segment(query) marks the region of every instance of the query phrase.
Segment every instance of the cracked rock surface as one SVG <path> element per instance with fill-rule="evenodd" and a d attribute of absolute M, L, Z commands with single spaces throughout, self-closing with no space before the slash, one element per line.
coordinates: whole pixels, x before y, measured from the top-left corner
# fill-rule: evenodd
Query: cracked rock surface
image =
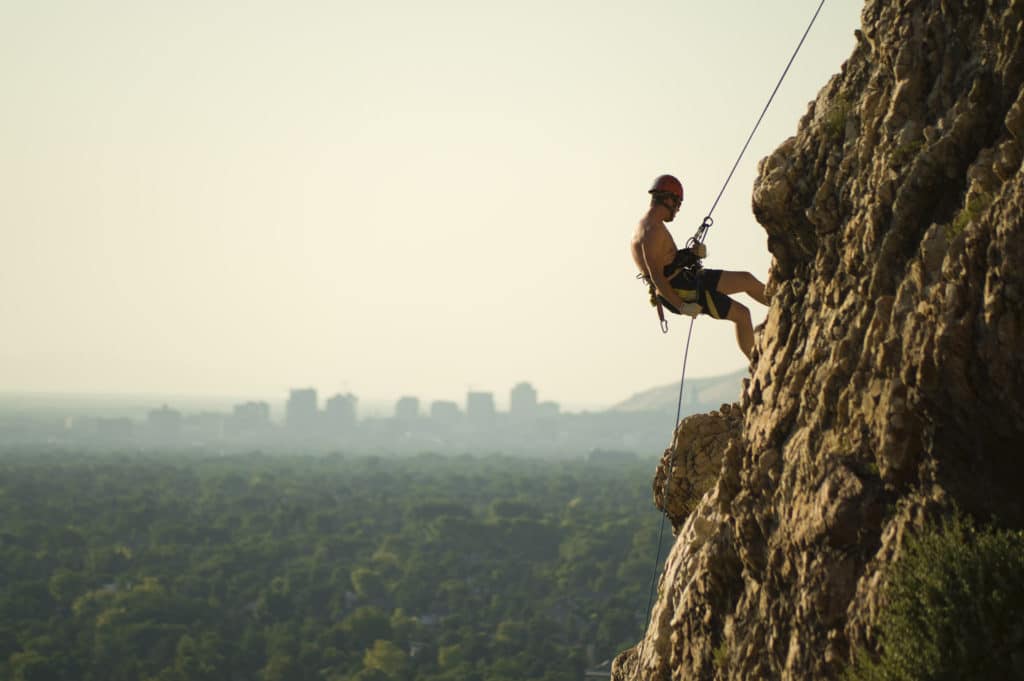
<path fill-rule="evenodd" d="M 883 569 L 898 557 L 903 538 L 930 517 L 949 513 L 953 504 L 970 513 L 1016 527 L 1024 526 L 1022 446 L 1024 439 L 1024 45 L 1024 1 L 871 0 L 865 5 L 855 51 L 810 105 L 795 134 L 761 163 L 753 197 L 755 214 L 767 233 L 773 295 L 766 323 L 757 338 L 752 374 L 739 404 L 683 421 L 655 477 L 655 500 L 669 515 L 676 533 L 644 640 L 615 660 L 613 679 L 838 679 L 856 648 L 872 649 Z"/>

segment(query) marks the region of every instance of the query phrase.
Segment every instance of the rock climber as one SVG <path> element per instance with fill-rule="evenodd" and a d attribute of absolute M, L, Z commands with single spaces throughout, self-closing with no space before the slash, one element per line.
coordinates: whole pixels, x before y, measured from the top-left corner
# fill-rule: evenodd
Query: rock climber
<path fill-rule="evenodd" d="M 649 191 L 651 196 L 649 209 L 636 228 L 631 241 L 632 257 L 643 278 L 648 282 L 651 294 L 651 304 L 658 307 L 663 320 L 662 305 L 677 314 L 684 314 L 694 317 L 704 312 L 716 319 L 727 319 L 735 323 L 738 346 L 750 358 L 754 340 L 753 328 L 749 308 L 729 298 L 729 294 L 744 292 L 761 304 L 767 305 L 765 285 L 749 272 L 728 271 L 701 268 L 700 260 L 707 256 L 706 246 L 698 241 L 689 248 L 678 249 L 665 223 L 674 220 L 683 200 L 683 187 L 678 179 L 670 175 L 662 175 L 656 179 Z"/>

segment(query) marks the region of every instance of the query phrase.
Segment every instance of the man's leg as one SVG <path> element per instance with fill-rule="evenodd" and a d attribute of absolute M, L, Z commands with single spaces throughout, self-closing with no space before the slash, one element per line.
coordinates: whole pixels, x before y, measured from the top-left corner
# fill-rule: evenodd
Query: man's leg
<path fill-rule="evenodd" d="M 736 327 L 736 331 L 737 341 L 742 352 L 750 359 L 752 350 L 754 343 L 754 335 L 750 313 L 747 307 L 737 302 L 733 301 L 730 307 L 726 318 L 733 322 Z"/>
<path fill-rule="evenodd" d="M 717 287 L 717 290 L 726 295 L 742 292 L 747 294 L 762 305 L 769 305 L 768 300 L 765 294 L 765 285 L 749 272 L 722 271 Z M 749 311 L 747 317 L 749 324 Z"/>

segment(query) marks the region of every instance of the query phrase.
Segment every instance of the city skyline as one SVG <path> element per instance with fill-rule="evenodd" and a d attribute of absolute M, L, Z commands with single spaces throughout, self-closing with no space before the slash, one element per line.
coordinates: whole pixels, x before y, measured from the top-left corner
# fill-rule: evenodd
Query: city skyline
<path fill-rule="evenodd" d="M 0 178 L 6 190 L 0 209 L 0 311 L 6 336 L 0 347 L 0 391 L 270 396 L 298 383 L 357 393 L 374 402 L 409 392 L 427 399 L 457 399 L 468 388 L 503 391 L 525 375 L 564 404 L 597 407 L 677 377 L 689 319 L 672 319 L 664 337 L 628 254 L 630 234 L 647 207 L 652 178 L 671 171 L 684 182 L 686 200 L 671 229 L 683 242 L 701 222 L 818 3 L 668 3 L 657 0 L 615 5 L 567 2 L 316 3 L 300 7 L 276 1 L 216 7 L 194 2 L 154 5 L 115 0 L 97 5 L 59 1 L 0 5 L 0 79 L 7 95 L 0 128 Z M 767 274 L 771 257 L 749 203 L 758 161 L 795 132 L 810 103 L 854 47 L 860 7 L 832 2 L 825 7 L 716 211 L 706 266 Z M 730 323 L 697 319 L 688 371 L 693 378 L 725 373 L 745 365 Z M 766 308 L 751 303 L 755 324 Z"/>
<path fill-rule="evenodd" d="M 222 394 L 204 395 L 196 393 L 187 393 L 82 392 L 18 391 L 0 390 L 0 407 L 5 399 L 9 402 L 20 401 L 39 404 L 67 401 L 79 401 L 83 403 L 108 400 L 119 403 L 148 404 L 154 406 L 177 403 L 190 405 L 196 409 L 217 408 L 230 408 L 237 404 L 250 402 L 270 404 L 283 413 L 290 391 L 298 389 L 313 389 L 319 397 L 357 394 L 350 390 L 339 388 L 322 389 L 319 384 L 306 384 L 302 388 L 288 387 L 274 395 L 262 394 Z M 368 417 L 381 417 L 385 411 L 393 409 L 396 403 L 404 398 L 413 397 L 423 404 L 428 405 L 439 402 L 453 402 L 465 409 L 464 398 L 471 393 L 488 393 L 494 396 L 494 404 L 499 411 L 509 409 L 510 393 L 516 386 L 523 384 L 532 385 L 529 381 L 519 381 L 505 391 L 484 389 L 469 383 L 462 395 L 462 401 L 459 397 L 422 395 L 407 391 L 400 391 L 391 397 L 371 393 L 371 397 L 357 396 Z M 590 404 L 565 404 L 569 410 L 602 410 L 613 405 Z"/>
<path fill-rule="evenodd" d="M 557 402 L 538 402 L 536 389 L 522 381 L 510 390 L 509 411 L 497 410 L 492 392 L 468 391 L 462 404 L 441 399 L 422 406 L 417 398 L 405 396 L 398 399 L 387 417 L 359 413 L 358 397 L 350 393 L 320 396 L 313 388 L 291 388 L 283 408 L 276 412 L 266 401 L 248 401 L 234 404 L 230 411 L 203 410 L 190 412 L 167 403 L 147 410 L 143 416 L 50 413 L 50 418 L 32 419 L 0 411 L 0 446 L 19 448 L 40 446 L 79 449 L 113 449 L 121 451 L 197 450 L 217 454 L 263 452 L 352 453 L 358 455 L 404 455 L 428 452 L 455 454 L 501 452 L 514 455 L 577 457 L 601 450 L 615 456 L 631 456 L 659 449 L 659 429 L 650 427 L 653 415 L 645 412 L 594 414 L 562 413 Z"/>
<path fill-rule="evenodd" d="M 405 455 L 428 452 L 456 455 L 498 453 L 522 456 L 579 457 L 602 451 L 606 456 L 653 456 L 665 447 L 665 430 L 676 412 L 677 386 L 661 386 L 633 396 L 610 409 L 571 411 L 544 397 L 531 383 L 519 381 L 508 390 L 504 408 L 498 408 L 494 393 L 469 389 L 460 401 L 440 400 L 423 401 L 407 394 L 393 401 L 386 410 L 369 411 L 361 407 L 358 394 L 322 392 L 310 387 L 291 388 L 280 403 L 250 399 L 235 400 L 229 405 L 188 405 L 168 400 L 133 405 L 130 411 L 99 402 L 76 404 L 47 401 L 33 410 L 0 398 L 0 448 L 114 449 L 120 451 L 202 451 L 214 454 L 257 452 L 350 453 L 356 455 Z M 688 380 L 682 395 L 683 415 L 716 409 L 723 403 L 737 400 L 741 384 L 741 371 L 713 378 Z"/>

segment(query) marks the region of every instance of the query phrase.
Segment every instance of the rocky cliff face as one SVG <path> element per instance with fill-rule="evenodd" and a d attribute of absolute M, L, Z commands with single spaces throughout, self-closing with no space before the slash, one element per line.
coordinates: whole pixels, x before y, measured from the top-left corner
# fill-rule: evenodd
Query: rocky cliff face
<path fill-rule="evenodd" d="M 869 0 L 855 52 L 814 101 L 794 136 L 761 164 L 753 205 L 774 258 L 770 275 L 771 307 L 758 338 L 751 376 L 737 407 L 683 422 L 659 472 L 655 487 L 663 490 L 670 460 L 675 463 L 667 496 L 655 493 L 677 530 L 645 639 L 615 660 L 614 679 L 837 679 L 856 648 L 872 649 L 882 570 L 898 557 L 903 537 L 926 517 L 947 513 L 953 506 L 1020 528 L 1024 523 L 1024 234 L 1024 45 L 1024 1 L 1020 0 Z"/>

